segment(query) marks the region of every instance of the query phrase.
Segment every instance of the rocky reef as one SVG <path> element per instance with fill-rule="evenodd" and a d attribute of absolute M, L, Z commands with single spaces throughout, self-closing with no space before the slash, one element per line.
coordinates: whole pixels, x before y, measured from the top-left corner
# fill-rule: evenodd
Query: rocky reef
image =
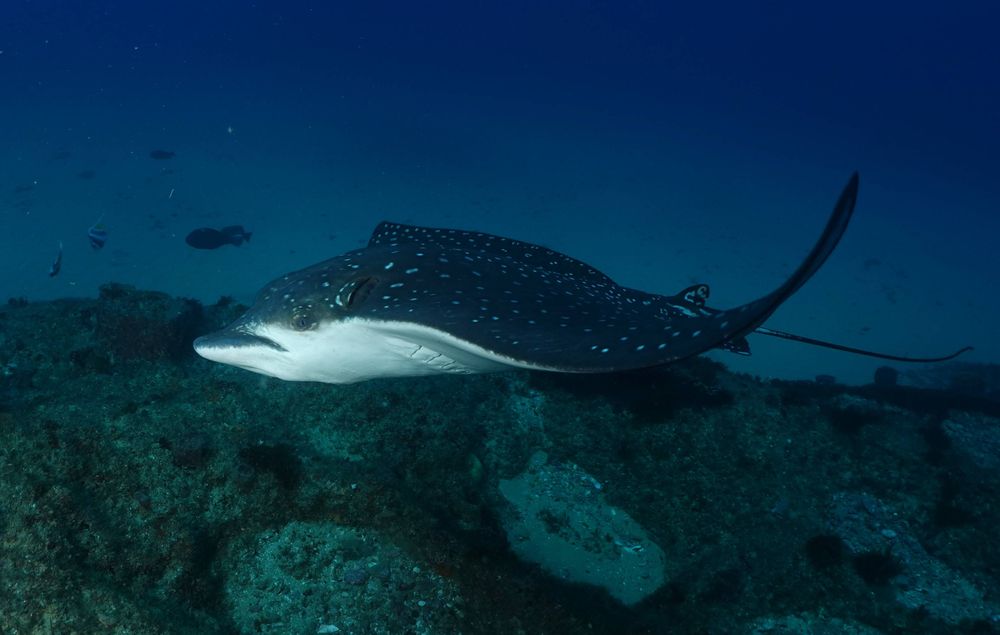
<path fill-rule="evenodd" d="M 894 375 L 862 388 L 812 382 L 769 382 L 734 374 L 703 358 L 652 372 L 586 377 L 527 373 L 371 382 L 349 386 L 286 383 L 203 361 L 190 353 L 190 339 L 239 315 L 242 308 L 226 298 L 211 306 L 111 284 L 94 299 L 33 303 L 15 299 L 0 310 L 0 633 L 497 633 L 860 633 L 1000 633 L 1000 458 L 1000 405 L 995 398 L 996 367 L 985 365 Z"/>

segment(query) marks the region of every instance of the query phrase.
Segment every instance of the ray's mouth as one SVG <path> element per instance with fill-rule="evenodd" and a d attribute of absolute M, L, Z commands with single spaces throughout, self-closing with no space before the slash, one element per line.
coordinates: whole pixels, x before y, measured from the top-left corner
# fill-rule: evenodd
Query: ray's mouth
<path fill-rule="evenodd" d="M 214 349 L 256 347 L 264 346 L 282 352 L 288 352 L 285 348 L 271 339 L 258 335 L 232 330 L 225 330 L 196 338 L 193 343 L 195 350 L 200 351 Z"/>

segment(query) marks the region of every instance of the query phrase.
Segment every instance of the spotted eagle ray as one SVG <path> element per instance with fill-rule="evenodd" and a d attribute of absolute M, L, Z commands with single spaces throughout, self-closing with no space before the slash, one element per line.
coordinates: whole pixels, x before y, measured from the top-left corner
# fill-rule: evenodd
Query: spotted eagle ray
<path fill-rule="evenodd" d="M 736 308 L 721 310 L 707 307 L 708 285 L 694 285 L 671 297 L 623 287 L 586 263 L 541 246 L 490 234 L 381 222 L 364 247 L 276 279 L 263 288 L 248 311 L 225 329 L 196 339 L 193 348 L 205 358 L 286 380 L 349 383 L 384 377 L 480 373 L 519 368 L 580 374 L 625 371 L 663 365 L 717 348 L 749 355 L 746 335 L 755 332 L 866 355 L 906 361 L 935 361 L 952 358 L 968 349 L 940 358 L 908 358 L 860 350 L 761 327 L 764 322 L 822 266 L 841 239 L 854 212 L 859 178 L 854 173 L 841 194 L 818 242 L 793 274 L 773 292 Z"/>

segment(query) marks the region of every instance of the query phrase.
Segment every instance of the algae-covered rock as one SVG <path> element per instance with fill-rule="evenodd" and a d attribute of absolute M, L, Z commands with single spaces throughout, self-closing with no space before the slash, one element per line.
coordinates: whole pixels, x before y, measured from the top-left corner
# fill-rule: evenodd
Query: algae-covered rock
<path fill-rule="evenodd" d="M 246 549 L 236 549 L 226 558 L 227 580 L 224 594 L 233 622 L 241 633 L 270 633 L 286 635 L 310 635 L 320 632 L 366 635 L 402 633 L 456 633 L 461 630 L 462 602 L 455 585 L 434 572 L 420 566 L 377 532 L 356 530 L 328 522 L 292 522 L 277 530 L 264 531 Z"/>
<path fill-rule="evenodd" d="M 504 517 L 504 528 L 514 551 L 521 559 L 538 564 L 549 573 L 565 580 L 599 586 L 626 605 L 635 604 L 662 586 L 665 580 L 665 556 L 660 547 L 651 540 L 644 529 L 624 511 L 605 502 L 600 483 L 573 463 L 548 464 L 545 452 L 538 452 L 532 458 L 526 471 L 514 479 L 500 481 L 499 490 L 515 509 Z"/>
<path fill-rule="evenodd" d="M 867 493 L 843 492 L 835 495 L 829 511 L 830 527 L 840 536 L 851 553 L 856 557 L 865 554 L 883 554 L 894 561 L 898 570 L 891 578 L 891 585 L 897 602 L 911 610 L 922 610 L 934 617 L 954 625 L 966 620 L 989 619 L 998 609 L 984 598 L 983 592 L 962 575 L 928 553 L 909 527 L 890 506 Z"/>
<path fill-rule="evenodd" d="M 129 285 L 111 283 L 101 286 L 96 313 L 96 335 L 104 350 L 109 351 L 116 361 L 176 359 L 190 353 L 190 344 L 193 339 L 202 316 L 202 306 L 194 300 L 173 298 L 163 293 L 137 290 Z"/>
<path fill-rule="evenodd" d="M 942 428 L 958 452 L 973 465 L 986 470 L 1000 470 L 1000 420 L 994 418 L 972 413 L 957 412 L 942 424 Z"/>
<path fill-rule="evenodd" d="M 239 309 L 228 299 L 204 308 L 172 298 L 110 285 L 96 298 L 0 307 L 0 633 L 340 633 L 587 634 L 652 633 L 854 635 L 994 633 L 1000 623 L 997 540 L 998 410 L 985 400 L 898 386 L 892 390 L 760 381 L 719 372 L 733 399 L 711 401 L 681 394 L 694 384 L 676 373 L 617 377 L 602 392 L 601 382 L 546 375 L 445 377 L 339 386 L 286 383 L 207 363 L 191 353 L 189 337 L 225 324 Z M 525 471 L 528 448 L 559 448 L 560 460 L 539 454 Z"/>
<path fill-rule="evenodd" d="M 747 631 L 747 635 L 882 635 L 883 631 L 852 621 L 806 614 L 777 617 L 769 617 L 756 620 Z"/>

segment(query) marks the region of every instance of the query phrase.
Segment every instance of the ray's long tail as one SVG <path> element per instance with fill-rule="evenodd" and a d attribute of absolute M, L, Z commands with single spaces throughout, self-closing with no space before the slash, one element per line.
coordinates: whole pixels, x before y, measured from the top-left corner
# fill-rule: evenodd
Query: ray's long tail
<path fill-rule="evenodd" d="M 840 351 L 892 361 L 912 363 L 931 363 L 947 361 L 953 359 L 966 352 L 975 350 L 969 345 L 947 355 L 932 357 L 918 357 L 902 356 L 872 351 L 848 346 L 824 341 L 764 327 L 758 327 L 752 332 L 756 333 Z"/>

